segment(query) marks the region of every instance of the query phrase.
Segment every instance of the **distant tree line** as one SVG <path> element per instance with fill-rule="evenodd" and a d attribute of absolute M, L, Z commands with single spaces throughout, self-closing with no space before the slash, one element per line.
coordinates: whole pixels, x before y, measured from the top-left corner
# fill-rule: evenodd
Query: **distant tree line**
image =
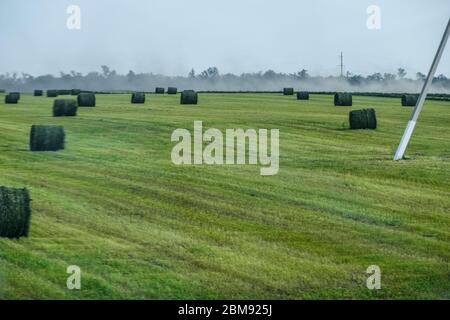
<path fill-rule="evenodd" d="M 206 91 L 276 91 L 288 86 L 298 89 L 313 91 L 330 91 L 337 90 L 379 92 L 418 92 L 426 76 L 419 72 L 411 79 L 403 68 L 399 68 L 396 73 L 374 73 L 366 76 L 353 74 L 348 71 L 345 77 L 331 76 L 311 76 L 305 68 L 295 73 L 282 73 L 269 70 L 264 72 L 244 73 L 237 75 L 229 73 L 221 74 L 217 67 L 210 67 L 197 74 L 193 68 L 186 76 L 167 76 L 150 73 L 136 73 L 130 70 L 127 74 L 119 74 L 107 66 L 103 65 L 100 72 L 91 72 L 84 74 L 74 71 L 68 73 L 60 72 L 59 76 L 49 75 L 34 76 L 24 73 L 20 74 L 14 73 L 0 75 L 0 89 L 8 91 L 16 90 L 21 91 L 31 91 L 35 89 L 68 89 L 73 88 L 85 90 L 104 91 L 138 90 L 143 91 L 151 91 L 156 87 L 166 87 L 173 86 L 183 89 L 190 89 Z M 432 91 L 439 93 L 450 93 L 450 79 L 441 73 L 433 79 Z"/>

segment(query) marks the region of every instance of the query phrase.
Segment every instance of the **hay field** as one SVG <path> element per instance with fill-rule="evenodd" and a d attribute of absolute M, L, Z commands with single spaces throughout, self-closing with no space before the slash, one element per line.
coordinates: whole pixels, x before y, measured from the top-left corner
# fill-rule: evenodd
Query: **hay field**
<path fill-rule="evenodd" d="M 32 200 L 32 218 L 29 237 L 18 240 L 0 239 L 0 299 L 214 299 L 309 299 L 313 298 L 424 299 L 450 299 L 450 102 L 427 101 L 407 153 L 413 160 L 393 162 L 392 157 L 412 109 L 401 106 L 400 99 L 353 96 L 353 107 L 333 107 L 333 96 L 310 94 L 310 101 L 297 101 L 295 97 L 278 94 L 210 94 L 202 93 L 197 106 L 179 105 L 180 95 L 148 95 L 144 105 L 132 105 L 128 94 L 98 95 L 96 108 L 79 108 L 77 117 L 52 118 L 53 99 L 23 94 L 18 105 L 3 105 L 4 94 L 0 94 L 0 186 L 28 187 Z M 171 134 L 177 127 L 192 130 L 194 120 L 202 120 L 204 128 L 276 128 L 280 130 L 280 171 L 274 177 L 259 176 L 259 166 L 247 165 L 213 166 L 175 166 L 171 161 Z M 28 142 L 31 124 L 63 125 L 66 133 L 66 149 L 58 152 L 30 152 Z M 378 130 L 348 130 L 348 111 L 363 107 L 375 107 L 378 120 Z M 78 265 L 82 270 L 82 289 L 70 291 L 66 287 L 68 265 Z M 377 264 L 382 270 L 382 290 L 368 290 L 366 268 Z"/>

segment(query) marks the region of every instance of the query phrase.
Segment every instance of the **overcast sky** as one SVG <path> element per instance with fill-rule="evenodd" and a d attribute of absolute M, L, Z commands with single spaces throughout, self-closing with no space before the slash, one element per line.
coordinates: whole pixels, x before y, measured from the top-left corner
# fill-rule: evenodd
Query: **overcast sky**
<path fill-rule="evenodd" d="M 394 72 L 399 67 L 404 67 L 412 78 L 417 71 L 427 72 L 450 15 L 450 0 L 444 0 L 279 0 L 43 0 L 0 0 L 0 37 L 1 45 L 0 72 L 24 72 L 36 75 L 74 70 L 85 73 L 99 70 L 103 63 L 123 74 L 131 70 L 138 72 L 151 72 L 172 75 L 186 75 L 191 68 L 201 71 L 209 66 L 217 66 L 222 73 L 255 72 L 270 69 L 283 72 L 294 72 L 305 68 L 312 74 L 338 74 L 338 55 L 343 50 L 345 69 L 356 74 L 369 74 L 375 72 Z M 68 6 L 74 4 L 81 8 L 81 30 L 69 30 L 66 26 Z M 378 5 L 381 10 L 381 30 L 368 30 L 366 23 L 369 16 L 366 11 L 369 5 Z M 450 76 L 450 43 L 437 72 Z"/>

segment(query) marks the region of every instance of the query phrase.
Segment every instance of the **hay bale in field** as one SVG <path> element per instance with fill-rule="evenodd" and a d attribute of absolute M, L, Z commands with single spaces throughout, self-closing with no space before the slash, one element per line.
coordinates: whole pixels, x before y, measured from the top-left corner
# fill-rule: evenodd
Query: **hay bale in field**
<path fill-rule="evenodd" d="M 298 92 L 297 95 L 297 100 L 309 100 L 309 93 L 307 92 Z"/>
<path fill-rule="evenodd" d="M 349 118 L 350 128 L 353 129 L 376 129 L 377 127 L 377 122 L 375 110 L 372 108 L 368 108 L 370 109 L 352 110 L 349 114 Z"/>
<path fill-rule="evenodd" d="M 33 95 L 36 96 L 43 96 L 43 90 L 34 90 L 34 91 Z"/>
<path fill-rule="evenodd" d="M 134 92 L 133 94 L 132 92 L 131 103 L 134 104 L 141 104 L 145 103 L 145 101 L 146 97 L 144 92 Z"/>
<path fill-rule="evenodd" d="M 57 97 L 58 95 L 58 90 L 47 90 L 47 97 Z"/>
<path fill-rule="evenodd" d="M 14 238 L 27 237 L 29 229 L 31 213 L 30 208 L 30 199 L 28 191 L 26 188 L 21 189 L 11 188 L 0 186 L 0 237 Z"/>
<path fill-rule="evenodd" d="M 334 105 L 337 106 L 352 106 L 352 94 L 350 93 L 336 93 L 334 96 Z"/>
<path fill-rule="evenodd" d="M 96 103 L 96 99 L 95 94 L 91 93 L 80 93 L 77 97 L 78 106 L 81 107 L 95 107 Z"/>
<path fill-rule="evenodd" d="M 165 93 L 165 89 L 160 87 L 156 87 L 158 88 L 155 88 L 155 93 L 158 94 L 163 94 Z"/>
<path fill-rule="evenodd" d="M 81 90 L 79 89 L 72 89 L 71 91 L 71 95 L 74 96 L 76 96 L 81 93 Z"/>
<path fill-rule="evenodd" d="M 292 88 L 284 88 L 283 90 L 283 94 L 286 95 L 294 95 L 294 89 Z"/>
<path fill-rule="evenodd" d="M 419 97 L 418 95 L 414 95 L 404 94 L 406 95 L 402 95 L 402 96 L 401 100 L 402 106 L 416 106 Z"/>
<path fill-rule="evenodd" d="M 198 102 L 198 93 L 193 90 L 185 90 L 181 93 L 180 104 L 197 104 Z"/>
<path fill-rule="evenodd" d="M 46 125 L 32 125 L 30 133 L 30 151 L 55 151 L 59 150 L 64 149 L 65 137 L 64 126 Z"/>
<path fill-rule="evenodd" d="M 19 100 L 19 97 L 17 95 L 9 93 L 10 94 L 5 95 L 5 104 L 17 104 Z"/>
<path fill-rule="evenodd" d="M 76 116 L 78 105 L 77 106 L 77 101 L 73 99 L 56 99 L 55 101 L 54 99 L 53 110 L 53 115 L 54 117 L 67 116 Z"/>
<path fill-rule="evenodd" d="M 177 94 L 177 88 L 173 87 L 168 87 L 167 93 L 170 94 Z"/>

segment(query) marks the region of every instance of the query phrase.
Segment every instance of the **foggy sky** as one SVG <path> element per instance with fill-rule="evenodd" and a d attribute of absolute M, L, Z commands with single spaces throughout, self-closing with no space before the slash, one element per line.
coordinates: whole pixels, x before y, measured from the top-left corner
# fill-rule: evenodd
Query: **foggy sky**
<path fill-rule="evenodd" d="M 409 77 L 414 77 L 417 71 L 427 73 L 450 14 L 450 0 L 316 0 L 312 1 L 288 0 L 105 0 L 0 0 L 0 37 L 1 45 L 0 72 L 24 72 L 36 75 L 74 70 L 82 72 L 98 71 L 103 63 L 123 74 L 130 70 L 171 75 L 186 75 L 192 67 L 198 72 L 215 65 L 223 73 L 255 72 L 270 69 L 280 72 L 295 72 L 304 68 L 314 75 L 338 75 L 338 55 L 343 50 L 345 59 L 345 69 L 355 74 L 369 74 L 375 72 L 395 72 L 398 67 L 406 68 Z M 81 7 L 81 30 L 68 30 L 66 7 L 72 3 Z M 367 30 L 367 7 L 374 4 L 381 7 L 381 30 Z M 449 43 L 437 72 L 450 76 L 450 47 Z"/>

